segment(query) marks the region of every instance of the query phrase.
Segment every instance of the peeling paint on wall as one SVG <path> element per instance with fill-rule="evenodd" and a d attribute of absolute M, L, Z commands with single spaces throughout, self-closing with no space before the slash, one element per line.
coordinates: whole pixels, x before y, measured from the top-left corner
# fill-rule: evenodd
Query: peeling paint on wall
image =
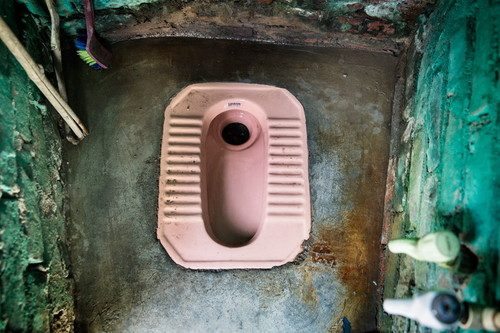
<path fill-rule="evenodd" d="M 66 259 L 65 248 L 63 186 L 59 171 L 61 164 L 61 146 L 57 127 L 39 92 L 30 81 L 23 70 L 2 43 L 0 43 L 0 332 L 72 332 L 74 316 L 73 309 L 72 284 Z M 38 40 L 39 32 L 30 16 L 18 17 L 13 2 L 3 2 L 0 6 L 0 12 L 9 25 L 15 30 L 38 61 L 43 64 L 44 51 L 49 50 Z"/>
<path fill-rule="evenodd" d="M 500 214 L 499 189 L 500 156 L 498 139 L 499 129 L 498 111 L 500 106 L 499 61 L 500 22 L 494 13 L 500 12 L 499 2 L 484 0 L 469 1 L 463 0 L 449 0 L 441 2 L 436 10 L 427 20 L 423 20 L 414 42 L 414 46 L 408 60 L 408 74 L 406 86 L 406 107 L 403 112 L 403 119 L 406 125 L 401 144 L 393 206 L 394 224 L 400 230 L 394 230 L 395 237 L 406 236 L 420 236 L 436 230 L 448 229 L 460 235 L 461 240 L 480 257 L 480 269 L 472 276 L 461 276 L 434 265 L 424 263 L 401 257 L 399 263 L 394 255 L 390 255 L 393 265 L 397 265 L 394 276 L 387 275 L 386 296 L 405 297 L 424 290 L 440 288 L 455 290 L 465 301 L 495 306 L 500 300 L 499 259 L 499 218 Z M 415 330 L 414 324 L 399 318 L 394 320 L 393 331 Z"/>

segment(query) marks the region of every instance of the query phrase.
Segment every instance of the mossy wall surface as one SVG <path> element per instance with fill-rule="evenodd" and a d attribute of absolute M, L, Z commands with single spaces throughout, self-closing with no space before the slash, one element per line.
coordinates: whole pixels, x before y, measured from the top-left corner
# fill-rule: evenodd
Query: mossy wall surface
<path fill-rule="evenodd" d="M 459 234 L 463 242 L 480 257 L 479 271 L 469 276 L 456 274 L 432 264 L 417 262 L 407 257 L 390 255 L 388 260 L 400 269 L 387 272 L 386 297 L 406 297 L 421 291 L 440 288 L 454 290 L 467 301 L 488 305 L 498 305 L 500 301 L 500 283 L 498 270 L 500 213 L 499 190 L 499 120 L 498 115 L 500 96 L 499 78 L 500 4 L 494 0 L 443 0 L 427 20 L 423 20 L 414 41 L 413 50 L 409 55 L 405 102 L 403 118 L 406 127 L 402 134 L 401 150 L 396 167 L 395 198 L 392 208 L 395 215 L 393 236 L 420 236 L 436 230 L 449 229 Z M 393 331 L 417 331 L 415 324 L 398 318 L 394 323 Z"/>
<path fill-rule="evenodd" d="M 61 157 L 61 143 L 53 112 L 46 107 L 46 103 L 35 86 L 30 81 L 24 71 L 0 41 L 0 332 L 63 332 L 72 331 L 73 309 L 72 283 L 69 276 L 65 252 L 65 245 L 63 189 L 60 177 Z M 22 15 L 12 1 L 2 1 L 0 5 L 0 13 L 38 62 L 43 64 L 50 49 L 39 40 L 40 33 L 29 16 Z"/>

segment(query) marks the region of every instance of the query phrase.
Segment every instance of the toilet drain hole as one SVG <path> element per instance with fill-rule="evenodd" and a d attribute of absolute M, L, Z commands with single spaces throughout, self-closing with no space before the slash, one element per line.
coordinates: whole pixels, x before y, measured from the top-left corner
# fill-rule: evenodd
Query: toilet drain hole
<path fill-rule="evenodd" d="M 233 122 L 235 123 L 230 123 L 223 128 L 221 135 L 225 142 L 231 145 L 241 145 L 247 142 L 250 138 L 250 133 L 247 127 L 243 124 L 238 122 Z"/>

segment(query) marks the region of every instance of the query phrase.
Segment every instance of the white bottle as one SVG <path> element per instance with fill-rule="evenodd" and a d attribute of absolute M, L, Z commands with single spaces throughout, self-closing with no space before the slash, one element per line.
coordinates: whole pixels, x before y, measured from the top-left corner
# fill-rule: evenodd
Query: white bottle
<path fill-rule="evenodd" d="M 383 305 L 384 311 L 390 314 L 403 316 L 416 321 L 422 325 L 431 328 L 440 330 L 453 329 L 458 326 L 462 313 L 462 304 L 452 293 L 436 291 L 434 292 L 429 292 L 411 299 L 390 299 L 384 300 Z"/>
<path fill-rule="evenodd" d="M 419 239 L 398 239 L 389 241 L 388 246 L 389 250 L 394 253 L 404 253 L 420 261 L 432 262 L 442 264 L 446 264 L 454 261 L 459 256 L 461 245 L 459 240 L 456 235 L 449 231 L 440 231 L 438 232 L 430 233 Z"/>

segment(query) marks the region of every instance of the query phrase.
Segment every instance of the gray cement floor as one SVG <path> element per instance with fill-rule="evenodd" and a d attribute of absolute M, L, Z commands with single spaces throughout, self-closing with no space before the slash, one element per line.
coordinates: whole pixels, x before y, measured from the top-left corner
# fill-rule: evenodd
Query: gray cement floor
<path fill-rule="evenodd" d="M 390 112 L 396 59 L 388 55 L 365 53 L 360 51 L 245 44 L 237 42 L 172 39 L 151 39 L 117 44 L 113 48 L 114 60 L 112 69 L 98 72 L 88 68 L 72 55 L 66 66 L 71 103 L 90 129 L 90 136 L 77 146 L 66 145 L 65 152 L 68 167 L 67 184 L 69 199 L 69 238 L 72 266 L 77 288 L 77 331 L 106 332 L 235 332 L 340 332 L 343 316 L 349 320 L 355 333 L 376 329 L 377 290 L 383 202 L 390 133 Z M 305 252 L 295 262 L 271 270 L 189 271 L 174 264 L 156 239 L 159 157 L 164 111 L 171 98 L 184 87 L 193 82 L 231 81 L 270 84 L 286 88 L 300 100 L 306 111 L 309 151 L 313 230 Z"/>

